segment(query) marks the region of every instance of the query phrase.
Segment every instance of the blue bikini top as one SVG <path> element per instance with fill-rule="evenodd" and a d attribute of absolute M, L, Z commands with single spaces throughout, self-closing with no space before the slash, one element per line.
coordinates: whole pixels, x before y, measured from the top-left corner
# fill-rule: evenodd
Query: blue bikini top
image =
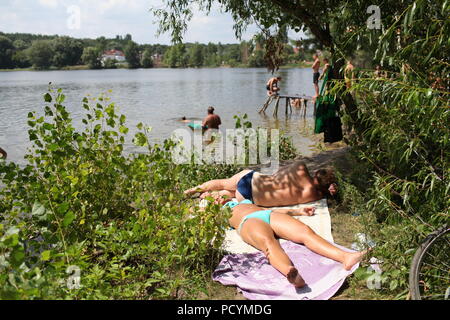
<path fill-rule="evenodd" d="M 253 202 L 251 200 L 245 199 L 244 200 L 240 202 L 236 201 L 230 201 L 226 203 L 223 207 L 223 208 L 228 207 L 231 209 L 238 205 L 243 204 L 253 204 Z"/>

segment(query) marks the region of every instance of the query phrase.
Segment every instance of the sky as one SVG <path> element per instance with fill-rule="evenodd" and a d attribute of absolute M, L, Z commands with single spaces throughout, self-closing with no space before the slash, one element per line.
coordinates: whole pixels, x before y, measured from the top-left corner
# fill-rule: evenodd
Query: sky
<path fill-rule="evenodd" d="M 157 37 L 157 27 L 156 19 L 149 10 L 153 7 L 162 8 L 161 0 L 0 0 L 0 31 L 7 33 L 29 33 L 51 35 L 66 35 L 78 38 L 95 38 L 102 36 L 113 38 L 117 35 L 131 34 L 134 40 L 140 44 L 149 43 L 170 44 L 170 35 L 164 34 Z M 217 43 L 238 43 L 232 28 L 233 22 L 231 15 L 220 12 L 219 7 L 214 7 L 211 13 L 207 16 L 195 9 L 193 18 L 188 25 L 188 30 L 184 37 L 184 42 Z M 254 25 L 248 28 L 242 40 L 249 40 L 259 29 Z M 294 32 L 294 38 L 300 38 Z"/>

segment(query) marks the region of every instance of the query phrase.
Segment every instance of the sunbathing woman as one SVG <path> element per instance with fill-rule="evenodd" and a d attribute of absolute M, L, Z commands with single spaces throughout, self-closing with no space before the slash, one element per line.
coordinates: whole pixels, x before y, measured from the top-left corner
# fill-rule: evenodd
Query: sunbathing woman
<path fill-rule="evenodd" d="M 309 216 L 314 214 L 314 207 L 298 209 L 281 209 L 267 210 L 254 204 L 249 200 L 245 200 L 241 202 L 229 201 L 223 206 L 232 208 L 232 216 L 229 221 L 231 226 L 236 229 L 244 241 L 261 251 L 265 254 L 270 264 L 285 276 L 290 283 L 297 287 L 303 287 L 305 282 L 289 258 L 280 245 L 275 236 L 298 243 L 303 244 L 312 251 L 318 254 L 336 261 L 341 262 L 346 270 L 350 270 L 353 266 L 361 260 L 365 252 L 347 252 L 340 249 L 333 245 L 316 234 L 311 228 L 292 217 L 294 216 L 305 215 Z"/>
<path fill-rule="evenodd" d="M 316 171 L 314 176 L 311 176 L 303 162 L 296 162 L 291 165 L 282 168 L 272 175 L 263 175 L 257 172 L 249 170 L 245 170 L 228 179 L 211 180 L 198 186 L 185 191 L 186 194 L 192 194 L 198 192 L 204 192 L 200 197 L 211 196 L 217 199 L 226 196 L 231 198 L 235 198 L 239 201 L 246 199 L 250 200 L 257 205 L 268 207 L 279 206 L 285 206 L 312 202 L 337 193 L 336 180 L 332 171 L 323 169 Z"/>

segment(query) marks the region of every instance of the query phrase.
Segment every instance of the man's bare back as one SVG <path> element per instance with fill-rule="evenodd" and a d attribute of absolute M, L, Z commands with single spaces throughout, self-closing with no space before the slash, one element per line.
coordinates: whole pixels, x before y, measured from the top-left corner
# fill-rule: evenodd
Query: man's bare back
<path fill-rule="evenodd" d="M 306 167 L 303 163 L 295 163 L 295 164 L 281 168 L 278 172 L 273 175 L 265 175 L 255 172 L 252 181 L 252 185 L 254 200 L 255 203 L 261 206 L 281 206 L 292 205 L 302 203 L 307 203 L 318 200 L 324 197 L 323 193 L 316 189 L 313 179 L 310 175 Z"/>
<path fill-rule="evenodd" d="M 221 120 L 219 116 L 215 114 L 210 114 L 204 119 L 203 124 L 204 127 L 208 126 L 208 129 L 219 129 L 219 127 L 221 124 Z"/>

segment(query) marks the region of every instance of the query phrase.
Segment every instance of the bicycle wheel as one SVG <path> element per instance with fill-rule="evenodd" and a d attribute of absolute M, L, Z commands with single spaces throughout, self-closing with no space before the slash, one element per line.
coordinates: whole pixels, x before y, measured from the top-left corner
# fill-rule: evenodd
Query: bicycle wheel
<path fill-rule="evenodd" d="M 450 229 L 446 226 L 429 235 L 425 241 L 421 245 L 416 252 L 412 262 L 409 277 L 409 285 L 412 300 L 440 300 L 449 299 L 450 293 L 450 260 L 449 256 L 450 252 Z"/>

